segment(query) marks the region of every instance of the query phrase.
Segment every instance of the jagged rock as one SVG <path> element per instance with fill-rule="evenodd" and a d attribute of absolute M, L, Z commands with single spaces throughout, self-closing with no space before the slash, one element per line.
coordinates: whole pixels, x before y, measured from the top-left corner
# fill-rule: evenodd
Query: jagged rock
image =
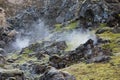
<path fill-rule="evenodd" d="M 104 28 L 98 29 L 96 32 L 96 34 L 101 34 L 107 31 L 112 32 L 112 29 L 108 27 L 106 27 Z"/>
<path fill-rule="evenodd" d="M 112 32 L 115 33 L 120 33 L 120 27 L 115 27 Z"/>
<path fill-rule="evenodd" d="M 39 53 L 44 53 L 49 55 L 54 54 L 62 54 L 62 53 L 67 47 L 66 42 L 64 41 L 53 42 L 51 41 L 52 42 L 48 41 L 43 41 L 42 43 L 38 43 L 38 42 L 34 44 L 32 44 L 25 48 L 20 52 L 21 54 L 25 52 L 26 49 L 31 50 L 38 53 L 41 52 Z M 39 55 L 38 57 L 40 57 Z"/>
<path fill-rule="evenodd" d="M 9 80 L 13 78 L 16 80 L 25 80 L 24 75 L 24 73 L 22 71 L 18 70 L 6 70 L 0 69 L 0 80 L 7 80 L 8 79 Z"/>
<path fill-rule="evenodd" d="M 1 48 L 0 49 L 0 54 L 5 56 L 7 54 L 5 50 Z"/>
<path fill-rule="evenodd" d="M 0 48 L 4 48 L 6 44 L 4 41 L 0 41 Z"/>
<path fill-rule="evenodd" d="M 112 42 L 109 40 L 103 39 L 98 37 L 97 40 L 98 38 L 97 43 L 98 44 L 106 44 Z"/>
<path fill-rule="evenodd" d="M 40 78 L 39 80 L 77 80 L 74 78 L 75 77 L 67 73 L 60 71 L 59 71 L 52 67 L 53 68 L 48 69 Z"/>
<path fill-rule="evenodd" d="M 110 60 L 110 57 L 108 56 L 99 56 L 92 58 L 89 60 L 87 61 L 92 62 L 97 62 L 97 63 L 101 62 L 105 62 Z"/>
<path fill-rule="evenodd" d="M 43 60 L 41 59 L 45 58 L 48 53 L 45 51 L 41 51 L 39 52 L 38 52 L 35 54 L 38 60 Z"/>
<path fill-rule="evenodd" d="M 42 74 L 46 71 L 47 67 L 45 64 L 41 64 L 36 63 L 32 64 L 32 69 L 33 73 L 38 74 Z"/>
<path fill-rule="evenodd" d="M 55 46 L 59 49 L 61 50 L 65 50 L 67 47 L 67 45 L 65 41 L 58 41 L 60 42 L 55 42 L 51 45 L 48 47 L 52 47 Z"/>
<path fill-rule="evenodd" d="M 120 0 L 104 0 L 108 3 L 119 3 L 120 1 Z"/>
<path fill-rule="evenodd" d="M 6 28 L 8 27 L 7 24 L 5 16 L 5 13 L 4 9 L 0 7 L 0 28 L 8 29 Z"/>
<path fill-rule="evenodd" d="M 119 13 L 120 15 L 120 10 L 115 10 L 117 11 L 113 11 L 110 15 L 107 20 L 107 25 L 110 27 L 115 27 L 113 26 L 119 27 L 120 25 L 120 18 Z"/>
<path fill-rule="evenodd" d="M 82 4 L 82 5 L 79 12 L 80 19 L 85 19 L 81 21 L 83 22 L 79 22 L 81 23 L 81 26 L 85 27 L 85 25 L 88 26 L 90 26 L 89 23 L 91 24 L 92 23 L 93 25 L 93 22 L 102 22 L 108 18 L 107 10 L 107 6 L 105 4 L 102 0 L 96 1 L 89 0 L 85 0 Z"/>
<path fill-rule="evenodd" d="M 65 59 L 61 59 L 63 58 L 57 55 L 54 55 L 50 57 L 49 60 L 49 65 L 54 67 L 58 69 L 65 68 L 67 64 L 64 60 Z"/>
<path fill-rule="evenodd" d="M 5 57 L 0 54 L 0 65 L 4 65 L 6 62 L 6 61 Z"/>

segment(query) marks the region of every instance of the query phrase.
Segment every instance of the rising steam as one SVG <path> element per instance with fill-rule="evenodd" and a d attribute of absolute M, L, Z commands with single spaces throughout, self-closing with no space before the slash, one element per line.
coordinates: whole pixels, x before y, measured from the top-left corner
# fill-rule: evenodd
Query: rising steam
<path fill-rule="evenodd" d="M 61 32 L 63 33 L 51 33 L 51 32 L 48 27 L 48 26 L 45 25 L 43 21 L 39 20 L 39 23 L 36 23 L 31 26 L 33 27 L 30 27 L 27 31 L 27 33 L 25 30 L 21 30 L 19 36 L 17 36 L 15 42 L 12 43 L 13 47 L 18 50 L 19 48 L 19 50 L 28 46 L 32 43 L 34 43 L 41 40 L 56 41 L 66 41 L 67 44 L 72 46 L 71 49 L 75 49 L 76 48 L 81 44 L 85 43 L 87 40 L 92 39 L 96 42 L 96 38 L 95 34 L 94 34 L 87 30 L 88 31 L 83 31 L 82 29 L 70 31 L 66 32 L 68 31 Z"/>

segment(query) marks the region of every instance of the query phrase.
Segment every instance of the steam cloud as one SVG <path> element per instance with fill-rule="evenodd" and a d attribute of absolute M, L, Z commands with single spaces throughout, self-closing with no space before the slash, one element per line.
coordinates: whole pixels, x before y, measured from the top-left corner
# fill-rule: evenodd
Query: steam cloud
<path fill-rule="evenodd" d="M 25 30 L 21 30 L 20 34 L 21 33 L 19 36 L 18 35 L 15 42 L 12 43 L 13 47 L 18 50 L 19 48 L 19 50 L 28 46 L 32 43 L 42 40 L 53 41 L 66 41 L 68 45 L 70 45 L 73 47 L 71 48 L 72 50 L 76 48 L 81 44 L 85 43 L 87 40 L 91 39 L 95 40 L 93 41 L 96 42 L 96 38 L 95 34 L 90 32 L 89 30 L 85 31 L 82 30 L 82 29 L 70 31 L 67 32 L 67 31 L 60 33 L 58 33 L 54 32 L 56 33 L 51 33 L 51 32 L 48 27 L 48 26 L 45 25 L 43 21 L 39 20 L 39 23 L 38 24 L 36 23 L 32 25 L 32 27 L 27 30 L 27 33 Z"/>

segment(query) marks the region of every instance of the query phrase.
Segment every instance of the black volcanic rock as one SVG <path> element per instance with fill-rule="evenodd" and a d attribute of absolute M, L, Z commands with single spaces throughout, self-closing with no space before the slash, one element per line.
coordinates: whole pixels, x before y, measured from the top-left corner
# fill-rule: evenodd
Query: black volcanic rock
<path fill-rule="evenodd" d="M 75 76 L 73 76 L 68 73 L 64 73 L 66 72 L 59 71 L 52 67 L 52 68 L 49 69 L 41 76 L 39 80 L 77 80 L 73 77 Z"/>

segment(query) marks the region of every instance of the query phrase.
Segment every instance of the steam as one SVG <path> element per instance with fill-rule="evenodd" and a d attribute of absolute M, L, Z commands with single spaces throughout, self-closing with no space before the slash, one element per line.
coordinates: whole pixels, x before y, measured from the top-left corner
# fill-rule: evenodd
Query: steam
<path fill-rule="evenodd" d="M 29 46 L 29 44 L 30 40 L 26 38 L 25 39 L 17 38 L 15 42 L 14 41 L 13 46 L 14 48 L 19 50 L 28 46 Z"/>
<path fill-rule="evenodd" d="M 96 41 L 96 37 L 94 33 L 92 33 L 88 30 L 85 31 L 81 29 L 74 30 L 70 31 L 58 32 L 51 33 L 51 31 L 48 27 L 48 26 L 45 25 L 43 21 L 39 20 L 38 23 L 36 23 L 32 25 L 31 26 L 31 27 L 26 30 L 23 29 L 18 32 L 21 33 L 17 36 L 15 42 L 12 43 L 14 44 L 12 44 L 14 48 L 18 50 L 19 48 L 19 50 L 28 46 L 32 43 L 34 43 L 38 41 L 44 41 L 42 40 L 46 41 L 44 40 L 49 41 L 66 41 L 67 44 L 70 45 L 72 50 L 76 48 L 81 44 L 85 43 L 86 41 L 90 39 L 94 40 L 95 43 Z"/>
<path fill-rule="evenodd" d="M 94 40 L 94 44 L 95 43 L 97 42 L 95 34 L 89 31 L 90 30 L 85 31 L 85 32 L 80 29 L 81 30 L 75 30 L 67 35 L 66 38 L 66 40 L 65 40 L 70 47 L 71 45 L 71 50 L 73 50 L 80 46 L 80 44 L 84 44 L 86 42 L 90 39 Z"/>
<path fill-rule="evenodd" d="M 22 29 L 18 31 L 19 33 L 16 37 L 16 38 L 15 42 L 12 43 L 12 47 L 17 50 L 21 50 L 21 49 L 26 47 L 30 45 L 32 43 L 34 43 L 43 39 L 49 35 L 50 35 L 50 33 L 47 26 L 46 26 L 42 20 L 39 20 L 39 21 L 35 23 L 28 28 L 26 29 Z"/>

